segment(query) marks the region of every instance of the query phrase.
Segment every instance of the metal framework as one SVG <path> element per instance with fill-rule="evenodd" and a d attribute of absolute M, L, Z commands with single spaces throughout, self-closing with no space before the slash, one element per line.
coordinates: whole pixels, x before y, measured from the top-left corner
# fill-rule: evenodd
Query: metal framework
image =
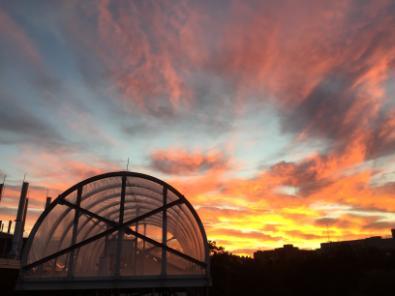
<path fill-rule="evenodd" d="M 22 255 L 22 267 L 17 287 L 18 290 L 87 289 L 119 289 L 181 287 L 204 287 L 209 285 L 209 257 L 207 239 L 203 226 L 196 212 L 186 198 L 170 185 L 154 177 L 136 172 L 122 171 L 103 174 L 85 180 L 73 186 L 64 192 L 47 207 L 33 227 Z"/>

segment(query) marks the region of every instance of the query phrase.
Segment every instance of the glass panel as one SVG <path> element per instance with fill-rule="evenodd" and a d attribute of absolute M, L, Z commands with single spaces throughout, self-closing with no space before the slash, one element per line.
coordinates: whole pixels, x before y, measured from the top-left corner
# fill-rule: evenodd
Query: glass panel
<path fill-rule="evenodd" d="M 38 278 L 36 279 L 42 278 L 57 277 L 57 278 L 61 277 L 65 277 L 67 274 L 67 266 L 66 264 L 68 256 L 66 255 L 60 257 L 46 262 L 41 265 L 34 268 L 24 273 L 24 277 L 29 278 Z"/>
<path fill-rule="evenodd" d="M 203 262 L 205 257 L 205 252 L 203 239 L 198 224 L 189 209 L 185 204 L 180 205 L 168 209 L 168 230 L 176 237 L 185 253 Z"/>
<path fill-rule="evenodd" d="M 154 182 L 153 181 L 137 177 L 128 177 L 127 180 L 127 186 L 130 187 L 135 187 L 148 189 L 153 192 L 160 194 L 162 194 L 163 188 L 163 187 L 161 184 Z"/>
<path fill-rule="evenodd" d="M 142 248 L 138 256 L 138 261 L 139 263 L 137 271 L 137 275 L 160 275 L 161 273 L 161 264 L 162 252 L 162 248 L 156 246 L 146 242 L 144 246 L 141 246 Z"/>
<path fill-rule="evenodd" d="M 151 216 L 147 218 L 142 221 L 139 227 L 139 233 L 140 233 L 158 242 L 162 242 L 162 213 L 158 213 L 158 214 Z M 146 224 L 145 228 L 144 229 L 144 224 Z"/>
<path fill-rule="evenodd" d="M 167 194 L 167 203 L 169 203 L 179 199 L 179 197 L 170 189 L 168 189 Z"/>
<path fill-rule="evenodd" d="M 65 201 L 66 200 L 74 204 L 76 203 L 77 191 L 78 190 L 75 190 L 69 194 L 65 197 Z"/>
<path fill-rule="evenodd" d="M 132 199 L 155 202 L 156 203 L 162 205 L 163 201 L 162 193 L 159 193 L 146 188 L 129 186 L 126 189 L 126 196 L 130 198 L 128 199 L 134 200 Z"/>
<path fill-rule="evenodd" d="M 92 218 L 83 214 L 81 214 L 79 218 L 78 225 L 78 229 L 76 243 L 83 241 L 100 233 L 107 230 L 110 226 L 106 223 L 102 221 Z"/>
<path fill-rule="evenodd" d="M 111 236 L 103 237 L 76 250 L 75 253 L 75 264 L 74 275 L 79 277 L 100 276 L 109 276 L 114 274 L 115 260 L 116 256 L 115 256 L 117 236 L 113 235 Z"/>
<path fill-rule="evenodd" d="M 162 200 L 159 200 L 150 196 L 135 195 L 130 193 L 135 189 L 133 188 L 128 188 L 128 194 L 125 199 L 125 211 L 124 220 L 125 222 L 132 219 L 156 209 L 162 207 Z"/>
<path fill-rule="evenodd" d="M 132 235 L 124 235 L 122 243 L 122 249 L 120 267 L 121 268 L 120 273 L 123 276 L 132 276 L 137 274 L 137 269 L 139 265 L 140 264 L 141 264 L 140 260 L 138 260 L 139 255 L 138 244 L 137 246 L 138 241 L 136 237 Z"/>
<path fill-rule="evenodd" d="M 81 207 L 86 209 L 96 214 L 112 220 L 118 223 L 119 219 L 119 215 L 118 214 L 121 195 L 122 179 L 121 177 L 112 177 L 110 178 L 102 179 L 88 184 L 83 187 L 82 199 L 81 203 Z"/>
<path fill-rule="evenodd" d="M 43 221 L 35 235 L 27 260 L 28 264 L 43 258 L 63 249 L 70 246 L 72 234 L 70 225 L 71 225 L 74 218 L 74 210 L 64 205 L 56 205 Z"/>
<path fill-rule="evenodd" d="M 196 275 L 203 274 L 204 270 L 203 268 L 196 264 L 192 262 L 174 254 L 167 252 L 167 273 L 170 275 Z"/>
<path fill-rule="evenodd" d="M 180 244 L 176 238 L 172 233 L 168 233 L 168 237 L 167 246 L 178 251 L 183 252 L 184 252 Z"/>
<path fill-rule="evenodd" d="M 202 235 L 198 224 L 193 215 L 189 209 L 185 204 L 184 204 L 171 208 L 174 209 L 178 216 L 178 220 L 182 222 L 183 226 L 185 229 L 184 233 L 186 232 L 187 236 L 184 234 L 186 240 L 179 240 L 184 250 L 191 256 L 201 261 L 204 261 L 205 255 L 204 244 Z M 181 228 L 179 225 L 177 230 L 176 228 L 176 232 L 181 233 Z"/>
<path fill-rule="evenodd" d="M 121 268 L 120 272 L 122 276 L 153 275 L 159 275 L 161 270 L 160 262 L 161 254 L 161 248 L 153 245 L 145 240 L 137 237 L 132 234 L 128 234 L 126 230 L 125 232 L 122 245 Z M 158 242 L 162 242 L 162 230 L 161 226 L 162 220 L 162 213 L 159 213 L 133 224 L 128 228 Z M 128 211 L 125 213 L 126 217 L 129 213 Z"/>

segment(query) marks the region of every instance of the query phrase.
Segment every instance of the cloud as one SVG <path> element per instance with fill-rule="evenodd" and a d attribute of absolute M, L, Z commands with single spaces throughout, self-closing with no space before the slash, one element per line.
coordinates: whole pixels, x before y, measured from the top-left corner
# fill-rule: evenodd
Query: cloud
<path fill-rule="evenodd" d="M 329 4 L 318 1 L 313 5 L 304 3 L 295 4 L 288 2 L 280 6 L 273 2 L 256 3 L 235 1 L 223 20 L 229 25 L 224 27 L 223 37 L 217 42 L 218 49 L 210 65 L 212 71 L 234 80 L 239 94 L 244 100 L 248 98 L 246 89 L 254 89 L 262 100 L 269 100 L 279 109 L 283 132 L 295 134 L 302 140 L 317 139 L 326 140 L 328 152 L 337 151 L 340 155 L 351 146 L 356 145 L 358 139 L 362 157 L 370 157 L 367 146 L 379 147 L 388 142 L 388 148 L 380 151 L 391 151 L 392 140 L 386 139 L 390 133 L 383 130 L 381 139 L 376 137 L 384 119 L 394 108 L 386 103 L 387 99 L 383 90 L 394 64 L 394 32 L 390 28 L 394 22 L 394 7 L 387 2 L 359 5 L 349 1 L 341 3 L 333 2 Z M 381 142 L 376 146 L 375 138 Z"/>
<path fill-rule="evenodd" d="M 382 231 L 384 230 L 388 232 L 388 236 L 389 234 L 389 230 L 394 228 L 395 226 L 395 221 L 391 222 L 374 222 L 366 224 L 364 227 L 368 229 L 372 229 L 378 231 Z"/>
<path fill-rule="evenodd" d="M 184 69 L 184 64 L 196 57 L 198 53 L 197 48 L 193 48 L 197 41 L 193 39 L 191 28 L 196 20 L 192 10 L 187 5 L 192 3 L 181 1 L 174 3 L 163 4 L 155 2 L 147 2 L 141 3 L 133 2 L 123 3 L 119 5 L 113 5 L 108 1 L 102 1 L 97 5 L 84 4 L 79 5 L 83 12 L 95 16 L 97 23 L 97 27 L 91 27 L 101 46 L 94 48 L 98 57 L 107 69 L 126 102 L 133 102 L 132 106 L 145 111 L 149 114 L 163 117 L 172 116 L 177 109 L 187 106 L 190 95 L 183 76 L 188 74 L 188 69 Z"/>
<path fill-rule="evenodd" d="M 301 231 L 294 230 L 292 231 L 288 231 L 285 233 L 293 238 L 301 238 L 307 240 L 318 240 L 322 241 L 325 239 L 325 235 L 319 235 L 308 233 L 301 232 Z"/>
<path fill-rule="evenodd" d="M 171 175 L 184 175 L 199 174 L 216 169 L 223 169 L 228 166 L 228 160 L 223 154 L 217 151 L 204 152 L 196 150 L 191 152 L 178 148 L 174 148 L 167 150 L 156 150 L 151 155 L 150 165 L 152 169 Z"/>
<path fill-rule="evenodd" d="M 37 66 L 39 66 L 41 62 L 41 57 L 32 41 L 17 22 L 10 16 L 0 7 L 0 32 L 2 33 L 2 37 L 0 41 L 2 45 L 4 45 L 0 51 L 0 56 L 6 57 L 10 50 L 15 50 L 15 48 L 22 53 L 23 56 L 29 61 Z M 17 46 L 11 48 L 9 45 L 10 42 Z M 4 42 L 7 40 L 8 44 Z"/>
<path fill-rule="evenodd" d="M 395 149 L 395 108 L 390 108 L 388 112 L 383 112 L 384 114 L 379 118 L 381 118 L 377 123 L 373 131 L 369 137 L 367 141 L 367 158 L 372 159 L 387 155 L 392 154 Z"/>
<path fill-rule="evenodd" d="M 375 190 L 378 194 L 393 194 L 391 193 L 395 192 L 395 181 L 391 181 L 393 182 L 387 182 L 383 184 L 380 186 L 376 186 L 371 189 Z"/>
<path fill-rule="evenodd" d="M 264 241 L 278 241 L 282 239 L 281 237 L 272 236 L 268 234 L 266 234 L 262 232 L 252 231 L 247 232 L 249 231 L 244 232 L 239 230 L 229 229 L 214 229 L 210 232 L 213 236 L 226 237 L 234 237 L 240 239 L 256 239 Z"/>
<path fill-rule="evenodd" d="M 337 223 L 338 221 L 339 223 L 339 219 L 333 218 L 320 218 L 316 220 L 315 219 L 315 223 L 320 226 L 331 226 Z"/>
<path fill-rule="evenodd" d="M 318 191 L 333 182 L 333 181 L 328 178 L 323 177 L 319 174 L 321 173 L 315 158 L 307 159 L 299 163 L 284 162 L 284 161 L 277 163 L 270 167 L 269 173 L 272 175 L 284 179 L 281 183 L 283 185 L 289 185 L 294 186 L 297 190 L 297 194 L 301 196 L 308 196 L 313 193 Z"/>
<path fill-rule="evenodd" d="M 27 169 L 29 178 L 35 180 L 36 185 L 43 184 L 37 188 L 49 188 L 53 194 L 62 192 L 69 187 L 82 180 L 95 175 L 110 171 L 119 171 L 119 166 L 110 160 L 94 155 L 66 150 L 54 150 L 52 151 L 42 150 L 29 146 L 24 146 L 21 154 L 14 162 Z M 59 159 L 58 152 L 63 156 Z M 35 154 L 35 158 L 28 157 Z"/>
<path fill-rule="evenodd" d="M 51 126 L 45 120 L 45 118 L 41 118 L 30 112 L 28 107 L 15 103 L 13 98 L 3 93 L 0 93 L 0 101 L 4 107 L 0 109 L 0 128 L 1 132 L 0 137 L 0 143 L 3 144 L 28 143 L 33 143 L 40 146 L 45 146 L 52 147 L 60 144 L 64 144 L 65 140 L 61 134 L 61 133 Z"/>

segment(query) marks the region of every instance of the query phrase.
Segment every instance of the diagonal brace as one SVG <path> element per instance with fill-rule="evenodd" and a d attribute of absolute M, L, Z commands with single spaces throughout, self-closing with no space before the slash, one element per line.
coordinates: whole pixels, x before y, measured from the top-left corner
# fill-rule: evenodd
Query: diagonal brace
<path fill-rule="evenodd" d="M 170 247 L 166 246 L 161 243 L 135 231 L 131 230 L 128 226 L 125 226 L 124 229 L 127 234 L 132 235 L 145 241 L 155 246 L 160 248 L 164 247 L 167 251 L 182 258 L 186 260 L 194 263 L 200 266 L 205 266 L 205 263 L 198 260 L 177 250 Z M 67 201 L 63 201 L 64 204 L 68 206 L 79 210 L 81 213 L 101 221 L 107 224 L 112 227 L 116 227 L 120 226 L 120 224 L 104 217 L 96 214 L 90 211 L 80 207 Z"/>
<path fill-rule="evenodd" d="M 135 223 L 142 220 L 161 212 L 166 208 L 169 208 L 184 202 L 183 200 L 179 199 L 170 203 L 129 220 L 119 225 L 115 222 L 104 218 L 111 222 L 117 224 L 110 228 L 89 238 L 79 242 L 71 246 L 61 250 L 43 258 L 36 261 L 30 264 L 25 265 L 22 269 L 24 270 L 28 270 L 39 265 L 63 255 L 68 253 L 75 249 L 79 248 L 112 233 Z M 92 212 L 82 208 L 81 209 L 80 213 L 87 214 Z M 103 220 L 103 217 L 102 217 L 93 213 L 91 213 L 97 216 L 97 219 Z"/>

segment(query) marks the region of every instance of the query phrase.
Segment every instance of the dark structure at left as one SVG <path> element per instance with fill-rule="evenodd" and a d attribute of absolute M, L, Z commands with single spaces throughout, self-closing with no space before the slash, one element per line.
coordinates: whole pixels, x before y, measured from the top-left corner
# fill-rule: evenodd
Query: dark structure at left
<path fill-rule="evenodd" d="M 22 251 L 21 268 L 17 285 L 17 291 L 83 290 L 108 291 L 143 291 L 143 295 L 158 295 L 163 292 L 169 295 L 176 293 L 204 295 L 210 282 L 208 244 L 204 228 L 196 212 L 186 198 L 170 185 L 154 177 L 134 172 L 123 171 L 99 175 L 85 180 L 73 186 L 64 192 L 47 207 L 35 224 Z M 22 243 L 18 241 L 11 248 L 12 254 L 19 249 Z"/>
<path fill-rule="evenodd" d="M 2 295 L 12 295 L 15 287 L 15 283 L 20 269 L 20 254 L 26 240 L 23 236 L 25 225 L 29 199 L 27 197 L 29 183 L 23 182 L 16 215 L 15 223 L 11 220 L 6 221 L 0 220 L 0 274 Z M 5 190 L 5 177 L 3 182 L 0 186 L 0 203 L 2 200 L 3 194 Z M 12 227 L 14 227 L 14 231 L 12 233 Z"/>

